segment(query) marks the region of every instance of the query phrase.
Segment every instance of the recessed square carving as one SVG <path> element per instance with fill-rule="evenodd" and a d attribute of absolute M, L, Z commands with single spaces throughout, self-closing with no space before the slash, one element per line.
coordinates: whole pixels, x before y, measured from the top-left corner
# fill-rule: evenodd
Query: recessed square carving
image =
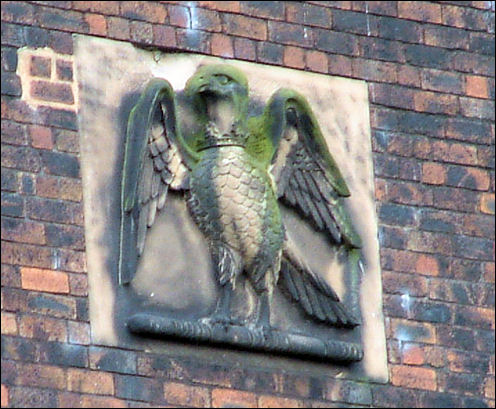
<path fill-rule="evenodd" d="M 138 49 L 129 44 L 77 35 L 75 55 L 76 77 L 80 85 L 80 130 L 90 296 L 90 314 L 93 342 L 181 354 L 208 354 L 208 359 L 219 359 L 227 353 L 234 360 L 258 362 L 263 366 L 334 371 L 386 381 L 387 373 L 375 206 L 367 86 L 363 82 L 244 62 L 189 54 L 168 54 Z"/>

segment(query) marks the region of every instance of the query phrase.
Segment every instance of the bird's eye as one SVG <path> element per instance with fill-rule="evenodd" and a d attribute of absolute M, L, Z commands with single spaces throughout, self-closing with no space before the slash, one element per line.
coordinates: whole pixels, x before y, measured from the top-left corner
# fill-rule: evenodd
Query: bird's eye
<path fill-rule="evenodd" d="M 220 84 L 223 85 L 227 84 L 229 82 L 229 78 L 227 76 L 223 75 L 218 75 L 217 78 Z"/>

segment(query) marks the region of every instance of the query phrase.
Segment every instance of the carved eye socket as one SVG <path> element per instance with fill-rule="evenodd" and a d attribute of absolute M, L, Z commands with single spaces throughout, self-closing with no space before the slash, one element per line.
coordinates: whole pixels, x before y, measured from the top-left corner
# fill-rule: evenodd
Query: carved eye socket
<path fill-rule="evenodd" d="M 223 75 L 217 75 L 217 78 L 219 82 L 221 85 L 225 85 L 229 82 L 229 78 L 227 76 Z"/>

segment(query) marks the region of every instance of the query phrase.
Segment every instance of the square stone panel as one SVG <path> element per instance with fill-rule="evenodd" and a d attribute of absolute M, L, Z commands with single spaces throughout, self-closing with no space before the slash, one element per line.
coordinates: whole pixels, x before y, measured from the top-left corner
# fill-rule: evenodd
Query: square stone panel
<path fill-rule="evenodd" d="M 156 351 L 171 355 L 187 355 L 220 363 L 228 361 L 245 365 L 354 378 L 366 378 L 382 382 L 387 381 L 387 364 L 382 304 L 382 293 L 377 234 L 367 86 L 365 82 L 263 65 L 191 54 L 165 53 L 140 49 L 126 43 L 76 35 L 75 57 L 76 75 L 80 91 L 79 126 L 81 138 L 81 150 L 92 343 Z M 352 195 L 346 201 L 347 209 L 363 242 L 363 267 L 360 276 L 353 280 L 346 274 L 347 268 L 323 234 L 317 233 L 290 210 L 283 210 L 285 224 L 295 237 L 300 251 L 314 271 L 319 271 L 347 305 L 352 305 L 363 322 L 357 329 L 350 331 L 322 327 L 306 319 L 295 306 L 276 293 L 273 325 L 288 331 L 297 328 L 299 332 L 315 334 L 324 338 L 361 343 L 364 353 L 363 361 L 342 365 L 253 352 L 243 352 L 206 345 L 196 346 L 176 340 L 160 340 L 132 335 L 126 327 L 126 320 L 133 312 L 140 311 L 169 315 L 179 319 L 195 319 L 208 315 L 215 305 L 218 291 L 205 241 L 190 217 L 181 194 L 172 192 L 147 236 L 144 253 L 131 286 L 121 287 L 118 282 L 120 211 L 120 189 L 126 130 L 128 116 L 148 81 L 154 77 L 167 79 L 179 95 L 186 83 L 200 65 L 226 63 L 241 69 L 248 78 L 251 100 L 250 115 L 258 115 L 271 95 L 281 87 L 293 88 L 306 97 L 319 123 L 330 151 L 337 163 Z M 188 127 L 187 107 L 180 107 L 184 127 Z"/>

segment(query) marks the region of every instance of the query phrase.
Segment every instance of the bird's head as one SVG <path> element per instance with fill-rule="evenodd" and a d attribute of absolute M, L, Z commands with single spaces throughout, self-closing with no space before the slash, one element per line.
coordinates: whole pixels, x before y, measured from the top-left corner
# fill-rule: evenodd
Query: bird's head
<path fill-rule="evenodd" d="M 217 64 L 215 65 L 206 65 L 199 67 L 195 73 L 188 81 L 185 88 L 186 95 L 192 97 L 195 104 L 199 109 L 204 111 L 208 114 L 208 108 L 219 106 L 227 103 L 232 109 L 233 120 L 241 120 L 246 114 L 248 102 L 248 82 L 244 74 L 238 69 L 226 64 Z"/>

